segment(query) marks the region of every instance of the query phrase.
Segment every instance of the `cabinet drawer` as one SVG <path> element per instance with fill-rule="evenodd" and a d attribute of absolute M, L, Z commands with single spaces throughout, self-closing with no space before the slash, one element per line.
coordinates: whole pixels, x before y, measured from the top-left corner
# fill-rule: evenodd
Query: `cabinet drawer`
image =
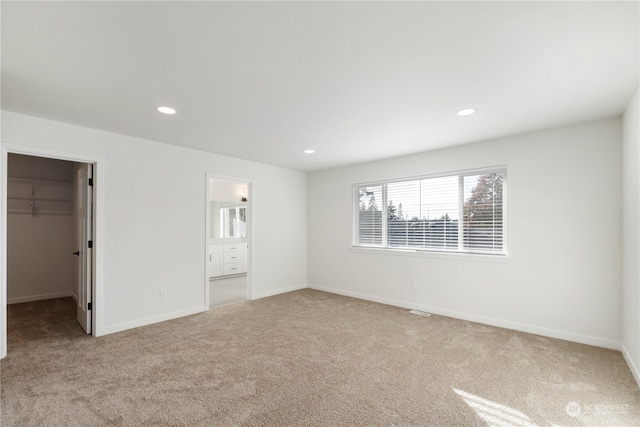
<path fill-rule="evenodd" d="M 241 261 L 236 263 L 225 263 L 224 266 L 224 270 L 223 274 L 226 275 L 244 273 L 244 265 Z"/>
<path fill-rule="evenodd" d="M 225 252 L 224 255 L 224 263 L 243 263 L 244 259 L 244 252 Z"/>
<path fill-rule="evenodd" d="M 237 243 L 235 244 L 225 244 L 224 247 L 224 251 L 225 253 L 229 252 L 244 251 L 246 248 L 246 243 Z"/>

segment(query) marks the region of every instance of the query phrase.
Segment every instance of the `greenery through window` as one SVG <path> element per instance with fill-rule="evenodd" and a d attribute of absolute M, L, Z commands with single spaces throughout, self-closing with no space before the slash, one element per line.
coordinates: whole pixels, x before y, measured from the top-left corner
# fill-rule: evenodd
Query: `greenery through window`
<path fill-rule="evenodd" d="M 502 168 L 495 169 L 365 184 L 353 185 L 354 218 L 353 225 L 353 246 L 420 250 L 479 253 L 506 254 L 504 217 L 505 203 L 506 170 Z"/>

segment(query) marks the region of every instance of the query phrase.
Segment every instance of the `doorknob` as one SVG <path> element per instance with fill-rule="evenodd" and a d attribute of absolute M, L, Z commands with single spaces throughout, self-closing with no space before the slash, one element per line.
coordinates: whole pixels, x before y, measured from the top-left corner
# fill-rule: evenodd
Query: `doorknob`
<path fill-rule="evenodd" d="M 80 251 L 77 251 L 73 253 L 74 255 L 79 256 L 80 255 Z"/>

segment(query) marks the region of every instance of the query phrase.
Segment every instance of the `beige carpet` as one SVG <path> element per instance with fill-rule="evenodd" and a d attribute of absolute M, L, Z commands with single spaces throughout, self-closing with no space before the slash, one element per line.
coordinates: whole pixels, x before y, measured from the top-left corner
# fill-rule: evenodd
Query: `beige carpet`
<path fill-rule="evenodd" d="M 303 290 L 269 298 L 226 305 L 202 314 L 98 338 L 85 336 L 75 322 L 73 305 L 70 299 L 9 306 L 9 356 L 1 362 L 1 426 L 324 426 L 587 426 L 640 425 L 640 392 L 619 352 L 481 325 L 440 316 L 422 317 L 410 314 L 406 310 L 310 290 Z"/>

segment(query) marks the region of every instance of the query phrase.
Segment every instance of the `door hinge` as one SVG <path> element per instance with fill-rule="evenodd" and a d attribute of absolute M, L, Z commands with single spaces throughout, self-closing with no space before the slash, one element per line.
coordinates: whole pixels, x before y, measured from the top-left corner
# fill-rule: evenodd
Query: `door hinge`
<path fill-rule="evenodd" d="M 93 179 L 91 178 L 88 179 L 88 184 L 89 186 L 93 186 Z"/>
<path fill-rule="evenodd" d="M 92 302 L 89 302 L 87 308 L 89 311 L 92 310 Z"/>
<path fill-rule="evenodd" d="M 93 242 L 94 241 L 90 240 L 88 242 L 88 248 L 92 248 L 93 246 Z"/>

